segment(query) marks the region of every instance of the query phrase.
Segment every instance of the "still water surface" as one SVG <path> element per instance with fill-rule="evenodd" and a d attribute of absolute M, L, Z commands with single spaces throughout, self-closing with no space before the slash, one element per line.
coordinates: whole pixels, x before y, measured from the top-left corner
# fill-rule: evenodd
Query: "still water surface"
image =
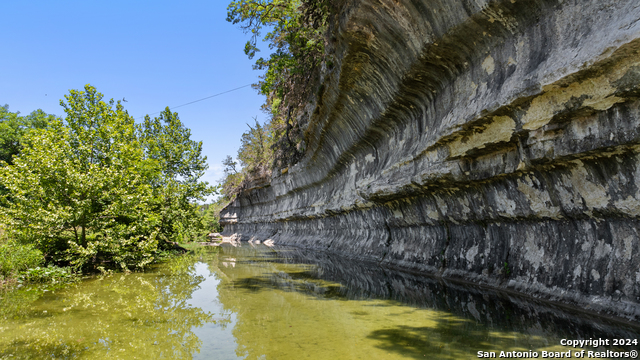
<path fill-rule="evenodd" d="M 501 351 L 568 351 L 560 343 L 560 339 L 617 338 L 638 338 L 638 328 L 565 311 L 504 294 L 417 276 L 305 250 L 245 244 L 241 247 L 202 248 L 196 255 L 182 257 L 143 273 L 123 274 L 87 279 L 78 285 L 56 290 L 33 289 L 2 294 L 0 301 L 0 359 L 379 359 L 476 359 L 478 351 L 495 352 L 499 356 Z M 590 350 L 638 350 L 637 346 L 623 348 L 605 347 Z"/>

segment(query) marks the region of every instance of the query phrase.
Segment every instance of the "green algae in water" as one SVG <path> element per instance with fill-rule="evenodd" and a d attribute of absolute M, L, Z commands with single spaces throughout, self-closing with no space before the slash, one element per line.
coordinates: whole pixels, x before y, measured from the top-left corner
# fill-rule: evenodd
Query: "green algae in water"
<path fill-rule="evenodd" d="M 120 274 L 87 280 L 75 286 L 48 292 L 16 292 L 2 299 L 2 324 L 0 328 L 0 357 L 18 359 L 299 359 L 477 359 L 477 351 L 567 351 L 559 343 L 561 338 L 618 337 L 637 336 L 636 329 L 588 318 L 583 314 L 572 314 L 544 305 L 530 303 L 521 299 L 385 269 L 303 250 L 244 245 L 238 248 L 227 247 L 194 256 L 183 257 L 144 273 Z"/>
<path fill-rule="evenodd" d="M 195 270 L 196 262 L 194 258 L 189 266 L 170 264 L 145 273 L 119 274 L 87 280 L 79 285 L 56 291 L 47 292 L 27 306 L 16 307 L 14 311 L 6 313 L 0 331 L 0 354 L 3 358 L 22 359 L 51 359 L 107 358 L 124 359 L 183 358 L 190 359 L 203 343 L 193 330 L 206 324 L 229 324 L 229 316 L 216 318 L 211 311 L 197 307 L 190 306 L 188 302 L 192 295 L 207 278 Z M 35 292 L 31 290 L 15 293 L 26 294 Z"/>

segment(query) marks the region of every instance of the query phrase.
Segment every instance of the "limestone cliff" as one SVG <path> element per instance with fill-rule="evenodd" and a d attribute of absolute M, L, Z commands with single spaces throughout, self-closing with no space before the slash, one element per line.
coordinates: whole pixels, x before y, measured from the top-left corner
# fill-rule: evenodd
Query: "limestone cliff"
<path fill-rule="evenodd" d="M 335 64 L 327 71 L 306 131 L 307 153 L 297 165 L 265 184 L 242 193 L 222 213 L 226 235 L 326 250 L 395 267 L 471 281 L 640 321 L 640 3 L 636 0 L 565 1 L 561 0 L 360 0 L 347 3 L 333 31 Z"/>

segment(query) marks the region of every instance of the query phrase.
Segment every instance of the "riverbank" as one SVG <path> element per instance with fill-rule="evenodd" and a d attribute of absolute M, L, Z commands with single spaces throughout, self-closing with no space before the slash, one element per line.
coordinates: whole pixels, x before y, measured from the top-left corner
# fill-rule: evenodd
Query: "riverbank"
<path fill-rule="evenodd" d="M 46 288 L 59 288 L 79 282 L 81 279 L 98 274 L 104 275 L 122 272 L 127 274 L 131 270 L 113 268 L 113 264 L 105 263 L 89 271 L 82 272 L 77 268 L 70 266 L 58 266 L 50 263 L 46 266 L 43 254 L 32 246 L 19 244 L 9 241 L 0 242 L 0 293 L 6 293 L 28 286 L 42 286 Z M 171 250 L 158 252 L 152 264 L 164 263 L 185 255 L 188 252 L 193 252 L 199 249 L 197 245 L 191 244 L 185 244 L 171 243 Z"/>

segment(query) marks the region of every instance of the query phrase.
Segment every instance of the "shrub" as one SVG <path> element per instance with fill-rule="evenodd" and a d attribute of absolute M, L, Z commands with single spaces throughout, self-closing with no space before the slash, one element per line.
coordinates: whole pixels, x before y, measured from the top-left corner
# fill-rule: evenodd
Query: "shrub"
<path fill-rule="evenodd" d="M 4 278 L 16 277 L 18 273 L 28 269 L 40 266 L 44 260 L 43 254 L 32 245 L 24 245 L 13 242 L 9 242 L 0 244 L 0 276 Z"/>
<path fill-rule="evenodd" d="M 70 267 L 58 267 L 50 264 L 48 267 L 37 267 L 28 269 L 21 274 L 19 278 L 20 282 L 42 283 L 57 284 L 61 284 L 73 282 L 79 280 L 78 274 L 74 273 Z"/>

